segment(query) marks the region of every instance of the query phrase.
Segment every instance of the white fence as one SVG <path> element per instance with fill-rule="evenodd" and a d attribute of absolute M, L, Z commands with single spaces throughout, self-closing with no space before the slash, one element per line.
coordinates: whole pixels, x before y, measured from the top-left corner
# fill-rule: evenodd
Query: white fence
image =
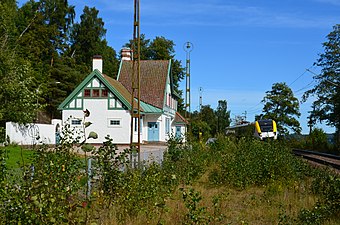
<path fill-rule="evenodd" d="M 11 122 L 6 122 L 6 138 L 9 138 L 10 143 L 15 143 L 19 145 L 29 145 L 52 144 L 56 144 L 58 137 L 57 137 L 60 132 L 62 125 L 62 120 L 53 119 L 51 124 L 36 124 L 32 123 L 24 125 L 19 124 Z"/>

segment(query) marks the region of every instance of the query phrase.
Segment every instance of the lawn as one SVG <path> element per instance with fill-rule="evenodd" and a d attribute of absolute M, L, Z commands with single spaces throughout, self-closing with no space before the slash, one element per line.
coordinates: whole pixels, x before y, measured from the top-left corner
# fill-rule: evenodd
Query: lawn
<path fill-rule="evenodd" d="M 5 153 L 4 155 L 6 159 L 6 164 L 8 169 L 13 169 L 21 167 L 21 166 L 29 164 L 31 161 L 31 157 L 34 153 L 34 150 L 32 150 L 26 149 L 20 146 L 9 146 L 1 148 Z"/>

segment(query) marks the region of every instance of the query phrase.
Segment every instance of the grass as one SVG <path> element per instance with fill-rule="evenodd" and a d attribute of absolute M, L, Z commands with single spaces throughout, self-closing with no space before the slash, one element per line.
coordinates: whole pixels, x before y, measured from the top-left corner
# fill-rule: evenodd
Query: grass
<path fill-rule="evenodd" d="M 288 216 L 292 218 L 296 217 L 302 208 L 310 209 L 316 205 L 317 197 L 306 190 L 310 184 L 309 180 L 294 183 L 292 186 L 283 186 L 279 183 L 261 187 L 254 186 L 243 190 L 238 190 L 234 188 L 226 187 L 216 187 L 209 185 L 205 180 L 201 180 L 190 186 L 186 186 L 185 189 L 192 188 L 201 193 L 202 199 L 199 204 L 199 207 L 206 207 L 206 217 L 214 215 L 214 208 L 212 203 L 212 199 L 217 196 L 221 196 L 218 208 L 220 215 L 223 215 L 221 221 L 213 220 L 207 224 L 241 224 L 266 225 L 279 224 L 280 219 L 284 220 L 283 216 Z M 131 225 L 135 225 L 152 224 L 150 225 L 165 224 L 170 225 L 181 224 L 185 221 L 184 216 L 188 211 L 184 204 L 181 191 L 177 190 L 166 202 L 166 211 L 160 218 L 155 216 L 151 219 L 146 215 L 140 215 L 135 218 L 131 218 L 124 224 Z M 339 219 L 327 220 L 324 224 L 331 225 L 339 224 Z M 103 223 L 106 224 L 118 224 L 117 222 L 113 222 L 115 218 L 111 218 Z"/>
<path fill-rule="evenodd" d="M 297 179 L 289 174 L 282 175 L 282 179 L 273 179 L 258 184 L 252 183 L 244 187 L 235 186 L 228 178 L 224 183 L 215 184 L 211 182 L 209 174 L 217 168 L 216 159 L 214 155 L 212 164 L 202 164 L 199 157 L 195 154 L 185 160 L 172 162 L 178 167 L 183 166 L 179 172 L 185 171 L 189 167 L 188 173 L 193 174 L 199 170 L 198 163 L 208 167 L 189 183 L 179 182 L 178 186 L 165 194 L 160 191 L 161 199 L 153 197 L 153 189 L 160 190 L 155 181 L 159 181 L 165 177 L 158 175 L 163 173 L 156 167 L 152 167 L 140 175 L 136 173 L 128 179 L 116 180 L 110 184 L 115 185 L 115 181 L 124 182 L 123 191 L 119 192 L 121 200 L 118 195 L 115 199 L 116 203 L 111 204 L 107 209 L 105 199 L 95 197 L 100 190 L 93 188 L 93 201 L 88 208 L 83 208 L 81 200 L 78 204 L 75 215 L 79 213 L 79 218 L 89 218 L 89 223 L 106 224 L 125 224 L 129 225 L 162 224 L 256 224 L 303 224 L 295 222 L 303 209 L 310 210 L 317 208 L 317 202 L 323 199 L 321 195 L 313 194 L 312 189 L 315 184 L 315 179 L 310 171 Z M 9 168 L 18 168 L 21 164 L 30 164 L 30 157 L 34 152 L 30 150 L 23 149 L 17 146 L 13 146 L 6 148 L 8 156 L 7 163 Z M 340 224 L 338 213 L 322 222 L 326 225 Z M 125 219 L 121 220 L 122 211 L 135 210 L 134 214 L 126 213 Z M 137 204 L 136 197 L 142 201 L 150 201 L 151 205 Z M 286 164 L 294 167 L 297 162 L 285 160 Z M 134 191 L 136 186 L 145 187 L 140 189 L 138 196 Z M 275 155 L 265 152 L 266 156 L 271 156 L 275 159 L 281 159 Z M 304 171 L 299 166 L 297 170 L 286 170 L 290 172 L 297 172 Z M 286 156 L 288 160 L 291 155 L 280 152 L 279 156 Z M 55 159 L 54 164 L 59 166 L 64 163 Z M 250 160 L 261 160 L 261 157 L 254 157 Z M 62 174 L 57 170 L 50 170 L 56 174 Z M 176 168 L 170 167 L 170 175 Z M 225 173 L 231 170 L 225 167 Z M 136 203 L 141 210 L 136 210 Z M 197 154 L 197 151 L 187 152 Z M 336 195 L 338 189 L 333 189 Z M 262 147 L 254 150 L 261 151 Z M 281 173 L 274 173 L 277 177 Z M 204 157 L 206 152 L 201 151 Z M 121 206 L 126 203 L 128 207 Z M 242 176 L 249 177 L 246 173 Z M 193 222 L 198 218 L 199 222 Z M 221 174 L 222 178 L 227 175 Z M 184 198 L 182 192 L 186 193 Z M 306 224 L 316 224 L 314 223 L 302 223 Z M 84 187 L 85 182 L 80 186 Z M 168 165 L 164 164 L 164 169 Z M 219 146 L 218 150 L 223 149 Z M 273 169 L 282 169 L 283 167 Z M 187 193 L 195 193 L 190 195 Z"/>
<path fill-rule="evenodd" d="M 34 151 L 33 150 L 25 149 L 19 146 L 8 146 L 2 148 L 5 152 L 6 161 L 6 165 L 8 169 L 15 169 L 28 164 L 31 162 L 31 159 L 30 159 L 34 153 Z"/>
<path fill-rule="evenodd" d="M 222 215 L 220 220 L 216 217 L 208 223 L 200 223 L 203 224 L 243 224 L 262 225 L 283 224 L 294 224 L 294 222 L 287 223 L 288 219 L 296 218 L 302 209 L 312 209 L 315 207 L 319 197 L 311 193 L 312 179 L 307 177 L 298 181 L 283 184 L 282 181 L 275 181 L 267 185 L 259 186 L 254 185 L 245 189 L 238 189 L 227 185 L 223 186 L 213 186 L 208 180 L 208 176 L 206 172 L 200 179 L 189 186 L 181 186 L 187 190 L 191 188 L 200 193 L 202 198 L 197 207 L 205 208 L 205 217 L 213 217 L 217 214 Z M 154 214 L 150 217 L 151 212 L 148 214 L 140 214 L 136 217 L 130 218 L 123 224 L 132 225 L 138 225 L 149 224 L 153 225 L 162 224 L 183 224 L 185 217 L 189 209 L 186 207 L 182 197 L 182 192 L 178 187 L 177 190 L 165 201 L 166 205 L 162 214 Z M 115 209 L 113 207 L 110 218 L 104 219 L 103 224 L 120 224 L 115 221 L 114 215 Z M 339 218 L 335 217 L 326 220 L 321 224 L 328 225 L 333 225 L 340 224 Z M 218 206 L 214 207 L 212 200 L 218 196 L 219 198 Z"/>

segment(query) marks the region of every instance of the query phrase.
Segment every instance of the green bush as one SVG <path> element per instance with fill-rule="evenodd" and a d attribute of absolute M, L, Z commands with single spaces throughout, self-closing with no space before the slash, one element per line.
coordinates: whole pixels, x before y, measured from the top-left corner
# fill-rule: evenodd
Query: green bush
<path fill-rule="evenodd" d="M 210 173 L 210 180 L 216 184 L 230 184 L 233 186 L 240 188 L 245 188 L 254 185 L 264 185 L 276 180 L 284 181 L 295 180 L 300 177 L 305 170 L 303 163 L 292 155 L 288 147 L 282 146 L 280 142 L 276 141 L 265 142 L 252 139 L 240 139 L 234 146 L 232 140 L 227 140 L 226 147 L 231 147 L 231 149 L 225 149 L 221 150 L 221 155 L 219 164 L 217 168 Z"/>
<path fill-rule="evenodd" d="M 50 224 L 75 222 L 76 218 L 74 212 L 82 200 L 77 197 L 80 189 L 78 178 L 81 167 L 78 159 L 69 150 L 61 145 L 55 151 L 44 147 L 38 150 L 33 157 L 32 166 L 27 166 L 22 169 L 21 178 L 17 176 L 17 179 L 10 178 L 7 182 L 5 188 L 5 192 L 1 200 L 6 203 L 2 207 L 5 224 L 19 223 L 26 224 Z"/>
<path fill-rule="evenodd" d="M 102 198 L 101 200 L 106 207 L 108 207 L 113 204 L 118 196 L 119 191 L 123 186 L 124 173 L 123 169 L 128 167 L 127 155 L 129 154 L 128 149 L 118 154 L 116 146 L 111 142 L 113 141 L 110 137 L 106 137 L 106 140 L 100 148 L 95 148 L 92 152 L 92 157 L 94 160 L 92 177 L 96 177 L 96 188 L 98 189 L 96 197 L 98 198 Z"/>
<path fill-rule="evenodd" d="M 328 171 L 320 170 L 319 172 L 318 169 L 315 175 L 314 174 L 314 179 L 312 185 L 312 192 L 320 197 L 316 204 L 314 208 L 310 210 L 305 209 L 301 210 L 299 216 L 299 220 L 305 224 L 321 224 L 325 219 L 333 217 L 337 218 L 340 214 L 340 177 L 336 175 L 332 174 Z"/>
<path fill-rule="evenodd" d="M 340 207 L 340 178 L 325 171 L 311 173 L 307 166 L 299 159 L 292 155 L 290 150 L 285 143 L 274 141 L 264 142 L 252 139 L 234 139 L 222 136 L 218 136 L 217 140 L 205 147 L 199 143 L 183 144 L 179 139 L 171 139 L 161 165 L 154 163 L 145 163 L 136 168 L 131 168 L 128 159 L 129 150 L 125 150 L 122 154 L 118 153 L 110 138 L 99 148 L 88 147 L 91 151 L 93 159 L 92 190 L 92 196 L 87 196 L 86 186 L 88 179 L 84 161 L 75 154 L 71 138 L 67 136 L 57 148 L 48 148 L 44 146 L 35 152 L 30 162 L 35 167 L 25 166 L 21 167 L 15 175 L 6 167 L 5 152 L 0 148 L 0 224 L 84 224 L 93 222 L 104 223 L 109 218 L 124 223 L 139 216 L 146 217 L 150 221 L 161 221 L 163 214 L 167 207 L 166 202 L 178 188 L 182 186 L 182 196 L 187 212 L 183 217 L 186 224 L 207 224 L 222 222 L 224 216 L 221 210 L 221 196 L 214 196 L 212 208 L 203 206 L 201 194 L 193 189 L 188 189 L 185 185 L 192 184 L 209 170 L 209 181 L 215 184 L 221 184 L 243 189 L 253 185 L 266 186 L 266 195 L 276 195 L 282 185 L 308 177 L 313 180 L 311 192 L 319 197 L 316 206 L 311 209 L 303 209 L 296 218 L 280 215 L 280 224 L 322 224 L 325 219 L 338 216 Z"/>
<path fill-rule="evenodd" d="M 319 128 L 314 128 L 309 136 L 308 135 L 307 141 L 306 148 L 309 149 L 321 151 L 328 151 L 331 147 L 329 143 L 328 142 L 326 133 L 321 129 Z"/>
<path fill-rule="evenodd" d="M 168 196 L 169 192 L 169 188 L 162 183 L 164 174 L 162 172 L 160 165 L 156 163 L 152 163 L 141 170 L 137 169 L 126 172 L 122 178 L 121 182 L 121 188 L 117 192 L 119 196 L 116 200 L 117 218 L 120 222 L 124 222 L 128 217 L 135 217 L 141 214 L 148 216 L 155 214 L 162 210 L 165 205 L 165 200 Z"/>
<path fill-rule="evenodd" d="M 0 198 L 1 205 L 0 206 L 0 224 L 54 224 L 77 223 L 84 221 L 82 217 L 78 217 L 77 209 L 81 204 L 83 197 L 82 193 L 83 189 L 80 185 L 79 178 L 84 170 L 83 165 L 75 153 L 74 149 L 72 148 L 73 144 L 68 141 L 72 133 L 66 130 L 61 144 L 55 148 L 50 148 L 44 145 L 34 152 L 30 161 L 31 165 L 22 164 L 20 168 L 10 170 L 4 181 L 2 187 L 3 192 Z"/>
<path fill-rule="evenodd" d="M 191 145 L 175 145 L 169 146 L 168 151 L 164 155 L 162 164 L 162 168 L 165 173 L 172 174 L 168 178 L 168 183 L 171 183 L 175 185 L 182 184 L 189 184 L 197 179 L 206 171 L 207 165 L 207 151 L 205 151 L 199 143 L 195 143 Z M 176 177 L 175 182 L 174 181 L 174 176 Z"/>

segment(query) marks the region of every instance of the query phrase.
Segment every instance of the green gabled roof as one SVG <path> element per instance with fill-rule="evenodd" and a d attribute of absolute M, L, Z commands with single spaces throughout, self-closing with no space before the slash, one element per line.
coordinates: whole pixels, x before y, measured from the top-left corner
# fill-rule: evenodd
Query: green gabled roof
<path fill-rule="evenodd" d="M 95 77 L 103 83 L 108 89 L 109 90 L 116 95 L 119 100 L 129 109 L 131 109 L 131 105 L 128 98 L 126 100 L 127 96 L 123 96 L 117 89 L 119 89 L 118 84 L 116 85 L 116 83 L 117 82 L 111 81 L 115 79 L 110 80 L 111 82 L 108 81 L 106 75 L 105 77 L 96 69 L 87 76 L 75 89 L 59 106 L 58 108 L 59 110 L 63 110 L 68 103 L 74 98 L 75 98 L 80 91 L 84 89 L 89 82 Z"/>

